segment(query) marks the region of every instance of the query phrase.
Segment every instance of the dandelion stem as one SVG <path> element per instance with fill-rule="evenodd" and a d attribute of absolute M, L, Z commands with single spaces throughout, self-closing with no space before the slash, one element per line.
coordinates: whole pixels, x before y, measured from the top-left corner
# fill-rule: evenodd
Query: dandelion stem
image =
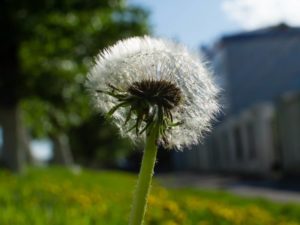
<path fill-rule="evenodd" d="M 154 129 L 149 133 L 147 134 L 145 151 L 144 152 L 141 166 L 139 175 L 136 189 L 134 194 L 133 203 L 131 211 L 130 220 L 129 225 L 142 225 L 143 223 L 145 213 L 147 204 L 148 197 L 150 190 L 151 182 L 153 174 L 154 167 L 156 159 L 157 149 L 157 145 L 156 145 L 158 133 L 158 129 Z"/>

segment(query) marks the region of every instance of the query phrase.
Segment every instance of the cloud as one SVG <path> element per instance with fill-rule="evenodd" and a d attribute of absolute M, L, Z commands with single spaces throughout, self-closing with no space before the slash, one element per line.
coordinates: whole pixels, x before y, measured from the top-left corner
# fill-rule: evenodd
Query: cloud
<path fill-rule="evenodd" d="M 300 0 L 223 0 L 222 5 L 222 9 L 229 17 L 231 19 L 238 23 L 242 28 L 249 30 L 268 26 L 273 25 L 284 22 L 292 26 L 300 26 Z"/>

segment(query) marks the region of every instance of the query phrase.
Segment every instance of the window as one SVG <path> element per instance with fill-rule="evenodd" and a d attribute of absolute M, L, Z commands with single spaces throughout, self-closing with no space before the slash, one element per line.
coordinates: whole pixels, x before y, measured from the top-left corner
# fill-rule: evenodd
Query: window
<path fill-rule="evenodd" d="M 234 135 L 235 151 L 236 159 L 240 159 L 239 160 L 243 159 L 243 150 L 242 141 L 241 132 L 239 127 L 236 127 L 234 130 Z"/>
<path fill-rule="evenodd" d="M 249 122 L 246 126 L 247 136 L 248 144 L 249 154 L 249 158 L 252 159 L 256 159 L 257 155 L 256 142 L 255 137 L 255 133 L 254 126 L 253 124 Z"/>

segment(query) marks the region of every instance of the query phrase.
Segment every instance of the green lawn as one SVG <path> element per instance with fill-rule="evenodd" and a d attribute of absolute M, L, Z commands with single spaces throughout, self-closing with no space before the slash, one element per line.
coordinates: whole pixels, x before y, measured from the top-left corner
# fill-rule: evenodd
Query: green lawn
<path fill-rule="evenodd" d="M 99 225 L 127 225 L 132 194 L 136 177 L 130 174 L 110 171 L 97 172 L 85 170 L 78 174 L 62 168 L 48 168 L 46 169 L 30 169 L 26 175 L 22 176 L 13 175 L 6 171 L 0 171 L 0 225 Z M 146 218 L 146 225 L 227 225 L 231 224 L 252 225 L 300 225 L 300 205 L 277 204 L 258 199 L 254 200 L 237 197 L 223 192 L 199 191 L 190 189 L 168 190 L 154 183 L 149 201 L 149 208 Z"/>

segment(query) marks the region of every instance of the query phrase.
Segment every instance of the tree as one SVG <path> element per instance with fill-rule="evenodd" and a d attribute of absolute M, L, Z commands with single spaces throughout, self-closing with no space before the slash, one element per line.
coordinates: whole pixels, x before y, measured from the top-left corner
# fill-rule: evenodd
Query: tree
<path fill-rule="evenodd" d="M 2 120 L 7 122 L 3 125 L 4 131 L 4 158 L 10 168 L 14 170 L 21 170 L 24 156 L 24 151 L 20 129 L 23 127 L 20 114 L 20 108 L 24 113 L 24 117 L 31 130 L 33 135 L 48 136 L 55 140 L 57 146 L 65 144 L 68 131 L 72 126 L 78 126 L 92 116 L 86 95 L 83 89 L 82 84 L 93 56 L 101 49 L 119 39 L 134 35 L 141 35 L 148 32 L 147 13 L 142 9 L 135 7 L 128 7 L 123 0 L 104 0 L 100 1 L 88 0 L 43 0 L 39 1 L 27 0 L 3 0 L 0 4 L 0 24 L 5 32 L 1 32 L 0 61 L 0 125 Z"/>

